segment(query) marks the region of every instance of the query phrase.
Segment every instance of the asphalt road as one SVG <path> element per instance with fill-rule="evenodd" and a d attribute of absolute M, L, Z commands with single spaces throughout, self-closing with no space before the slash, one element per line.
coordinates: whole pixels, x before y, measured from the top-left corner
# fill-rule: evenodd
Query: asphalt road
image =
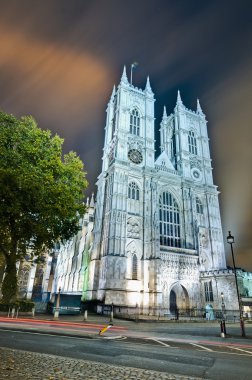
<path fill-rule="evenodd" d="M 0 346 L 5 347 L 41 353 L 50 354 L 66 357 L 88 360 L 110 364 L 127 366 L 146 369 L 180 374 L 180 375 L 201 377 L 205 379 L 226 380 L 247 380 L 251 379 L 252 367 L 252 346 L 224 346 L 219 343 L 211 343 L 201 344 L 172 341 L 166 341 L 153 338 L 143 339 L 129 337 L 115 336 L 111 340 L 107 337 L 92 336 L 88 337 L 75 337 L 35 333 L 31 331 L 27 332 L 0 329 Z"/>

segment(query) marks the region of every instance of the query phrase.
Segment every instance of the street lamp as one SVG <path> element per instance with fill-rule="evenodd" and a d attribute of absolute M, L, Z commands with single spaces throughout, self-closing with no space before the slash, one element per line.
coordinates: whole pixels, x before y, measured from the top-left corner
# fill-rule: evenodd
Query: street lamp
<path fill-rule="evenodd" d="M 231 234 L 231 231 L 229 231 L 229 235 L 227 237 L 227 243 L 230 244 L 231 248 L 232 258 L 234 270 L 235 277 L 235 281 L 237 294 L 239 310 L 240 318 L 240 323 L 242 336 L 244 337 L 246 336 L 245 331 L 243 316 L 242 310 L 241 307 L 241 301 L 238 287 L 238 283 L 237 278 L 235 261 L 234 257 L 233 248 L 234 238 Z"/>
<path fill-rule="evenodd" d="M 225 323 L 226 313 L 225 309 L 224 296 L 223 292 L 221 292 L 221 303 L 222 313 L 221 330 L 221 334 L 222 332 L 221 336 L 225 337 L 226 335 L 226 327 Z"/>
<path fill-rule="evenodd" d="M 54 319 L 58 319 L 59 317 L 60 303 L 60 299 L 61 287 L 59 287 L 58 292 L 56 303 L 56 306 L 54 310 Z"/>
<path fill-rule="evenodd" d="M 222 291 L 221 294 L 221 301 L 222 315 L 222 319 L 225 320 L 225 313 L 226 315 L 225 310 L 224 295 Z"/>

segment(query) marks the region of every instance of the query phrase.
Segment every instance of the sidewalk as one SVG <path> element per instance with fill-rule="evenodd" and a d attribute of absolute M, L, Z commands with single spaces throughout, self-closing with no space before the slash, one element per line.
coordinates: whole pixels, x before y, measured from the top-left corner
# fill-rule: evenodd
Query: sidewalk
<path fill-rule="evenodd" d="M 205 322 L 180 322 L 172 321 L 162 322 L 132 321 L 113 318 L 113 327 L 105 332 L 102 336 L 116 336 L 121 335 L 136 339 L 140 339 L 154 337 L 162 340 L 191 341 L 198 342 L 203 341 L 214 342 L 224 344 L 252 345 L 252 324 L 245 324 L 246 338 L 241 337 L 240 327 L 239 323 L 226 325 L 227 331 L 227 336 L 221 339 L 220 332 L 220 327 L 217 321 Z M 38 314 L 33 318 L 22 317 L 12 318 L 0 317 L 0 327 L 6 327 L 24 330 L 35 330 L 42 333 L 48 332 L 63 335 L 70 335 L 82 337 L 87 336 L 97 336 L 102 328 L 110 323 L 110 317 L 94 314 L 89 314 L 86 322 L 81 314 L 73 316 L 67 315 L 60 315 L 56 321 L 51 314 Z"/>

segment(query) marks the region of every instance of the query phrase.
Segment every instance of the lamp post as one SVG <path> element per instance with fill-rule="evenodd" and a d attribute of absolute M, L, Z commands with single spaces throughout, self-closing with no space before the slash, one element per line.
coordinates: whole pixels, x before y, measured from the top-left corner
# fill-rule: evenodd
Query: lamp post
<path fill-rule="evenodd" d="M 238 287 L 238 283 L 237 278 L 235 261 L 234 257 L 233 248 L 234 238 L 231 234 L 231 231 L 229 231 L 229 235 L 227 237 L 227 243 L 230 244 L 231 248 L 232 258 L 234 270 L 235 277 L 235 281 L 237 294 L 238 304 L 239 308 L 240 320 L 241 333 L 244 338 L 246 336 L 245 331 L 243 316 L 241 306 L 241 301 Z"/>
<path fill-rule="evenodd" d="M 222 319 L 225 320 L 225 310 L 224 295 L 222 291 L 221 293 L 221 301 L 222 315 Z"/>
<path fill-rule="evenodd" d="M 54 319 L 58 319 L 59 318 L 60 302 L 60 297 L 61 287 L 59 287 L 58 292 L 56 303 L 56 306 L 54 310 Z"/>
<path fill-rule="evenodd" d="M 225 320 L 226 314 L 225 310 L 224 295 L 222 291 L 221 294 L 221 302 L 222 314 L 221 331 L 223 335 L 224 338 L 226 335 L 226 329 Z"/>

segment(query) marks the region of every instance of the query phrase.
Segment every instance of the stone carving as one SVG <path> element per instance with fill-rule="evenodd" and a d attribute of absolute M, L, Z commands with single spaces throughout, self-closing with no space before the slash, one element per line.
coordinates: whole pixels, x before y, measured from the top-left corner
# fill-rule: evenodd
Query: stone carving
<path fill-rule="evenodd" d="M 139 239 L 140 237 L 140 226 L 138 221 L 134 218 L 129 218 L 127 222 L 127 237 L 135 238 Z"/>
<path fill-rule="evenodd" d="M 203 227 L 199 227 L 198 238 L 199 236 L 199 261 L 201 269 L 207 270 L 210 266 L 209 249 L 209 234 L 208 229 Z"/>
<path fill-rule="evenodd" d="M 200 227 L 199 232 L 199 242 L 200 248 L 208 248 L 209 242 L 209 238 L 208 229 L 206 228 Z"/>
<path fill-rule="evenodd" d="M 201 171 L 202 171 L 202 165 L 200 160 L 195 157 L 191 157 L 190 160 L 190 166 L 192 170 L 192 168 L 196 168 Z"/>
<path fill-rule="evenodd" d="M 188 277 L 195 280 L 198 276 L 198 272 L 197 257 L 185 257 L 185 256 L 169 254 L 165 253 L 161 253 L 161 258 L 162 260 L 160 266 L 161 278 L 166 279 L 185 279 Z"/>
<path fill-rule="evenodd" d="M 136 138 L 135 136 L 135 138 L 129 137 L 128 140 L 128 150 L 135 149 L 141 152 L 142 152 L 144 146 L 143 142 L 140 138 Z"/>

